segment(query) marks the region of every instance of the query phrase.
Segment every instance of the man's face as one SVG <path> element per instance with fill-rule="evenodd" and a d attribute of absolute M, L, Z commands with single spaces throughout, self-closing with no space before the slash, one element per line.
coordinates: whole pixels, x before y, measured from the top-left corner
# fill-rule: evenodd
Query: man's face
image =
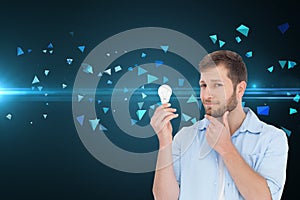
<path fill-rule="evenodd" d="M 238 100 L 236 94 L 236 90 L 233 86 L 232 81 L 228 78 L 227 73 L 227 69 L 221 64 L 216 67 L 212 67 L 211 69 L 208 69 L 201 73 L 201 78 L 199 83 L 201 88 L 200 93 L 200 97 L 204 106 L 206 113 L 207 114 L 217 118 L 218 117 L 222 117 L 225 112 L 234 110 L 238 104 Z"/>

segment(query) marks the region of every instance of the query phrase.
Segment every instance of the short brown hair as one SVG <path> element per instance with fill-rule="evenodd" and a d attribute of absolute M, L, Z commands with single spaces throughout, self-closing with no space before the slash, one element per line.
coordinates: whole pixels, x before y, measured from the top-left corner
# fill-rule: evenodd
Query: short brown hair
<path fill-rule="evenodd" d="M 223 64 L 228 71 L 227 75 L 231 80 L 235 88 L 235 86 L 242 81 L 248 82 L 247 81 L 247 71 L 245 63 L 243 61 L 241 56 L 235 52 L 227 50 L 219 50 L 211 53 L 205 56 L 201 61 L 199 65 L 200 71 L 201 72 L 202 72 L 209 68 L 214 66 L 218 66 L 219 64 Z"/>

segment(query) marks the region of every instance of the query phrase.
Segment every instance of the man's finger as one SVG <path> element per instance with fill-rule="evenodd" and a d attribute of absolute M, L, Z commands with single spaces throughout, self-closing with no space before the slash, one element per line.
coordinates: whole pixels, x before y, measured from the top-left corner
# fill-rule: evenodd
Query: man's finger
<path fill-rule="evenodd" d="M 166 117 L 163 121 L 164 125 L 165 124 L 173 119 L 178 117 L 180 115 L 178 114 L 173 114 L 172 112 L 172 114 Z"/>
<path fill-rule="evenodd" d="M 158 121 L 162 121 L 166 116 L 167 115 L 171 113 L 171 114 L 177 111 L 175 110 L 177 109 L 171 108 L 167 108 L 160 110 L 155 113 L 155 117 Z"/>
<path fill-rule="evenodd" d="M 229 111 L 226 111 L 223 116 L 223 123 L 226 128 L 230 127 L 229 126 L 228 121 L 228 117 Z"/>
<path fill-rule="evenodd" d="M 178 114 L 170 113 L 170 114 L 165 117 L 165 118 L 160 121 L 156 121 L 154 122 L 154 126 L 158 128 L 156 131 L 158 134 L 164 127 L 164 125 L 165 127 L 167 123 L 174 118 L 178 117 L 179 116 Z"/>
<path fill-rule="evenodd" d="M 160 116 L 159 118 L 161 122 L 162 121 L 169 116 L 175 114 L 172 112 L 163 112 Z"/>
<path fill-rule="evenodd" d="M 216 124 L 217 119 L 209 115 L 205 114 L 205 118 L 210 121 L 211 124 L 214 125 Z"/>
<path fill-rule="evenodd" d="M 171 104 L 170 103 L 166 103 L 164 104 L 163 104 L 155 109 L 155 110 L 154 114 L 159 112 L 171 106 Z"/>
<path fill-rule="evenodd" d="M 170 107 L 172 105 L 169 103 L 164 103 L 166 104 L 161 104 L 163 105 L 159 106 L 159 108 L 164 109 Z"/>
<path fill-rule="evenodd" d="M 164 111 L 167 112 L 176 112 L 176 108 L 165 108 Z"/>

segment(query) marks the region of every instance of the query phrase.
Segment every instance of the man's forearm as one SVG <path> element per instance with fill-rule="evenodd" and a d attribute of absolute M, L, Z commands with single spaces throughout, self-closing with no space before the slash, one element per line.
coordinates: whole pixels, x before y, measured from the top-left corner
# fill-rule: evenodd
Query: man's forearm
<path fill-rule="evenodd" d="M 153 189 L 154 198 L 157 200 L 177 200 L 179 196 L 179 187 L 175 176 L 173 167 L 172 150 L 172 146 L 170 143 L 169 145 L 165 147 L 161 147 L 158 153 L 157 163 L 156 168 L 154 180 Z"/>
<path fill-rule="evenodd" d="M 247 200 L 270 200 L 272 199 L 270 191 L 265 178 L 260 175 L 256 172 L 248 165 L 240 154 L 237 150 L 233 144 L 228 151 L 222 155 L 221 155 L 224 162 L 228 170 L 238 189 L 242 196 Z"/>

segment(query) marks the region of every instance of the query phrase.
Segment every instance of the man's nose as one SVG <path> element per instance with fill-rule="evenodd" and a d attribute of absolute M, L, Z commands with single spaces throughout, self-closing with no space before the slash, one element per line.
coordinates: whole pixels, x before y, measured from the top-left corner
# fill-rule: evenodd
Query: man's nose
<path fill-rule="evenodd" d="M 213 96 L 212 91 L 208 86 L 203 90 L 201 92 L 205 98 L 205 99 L 210 98 L 214 97 Z"/>

